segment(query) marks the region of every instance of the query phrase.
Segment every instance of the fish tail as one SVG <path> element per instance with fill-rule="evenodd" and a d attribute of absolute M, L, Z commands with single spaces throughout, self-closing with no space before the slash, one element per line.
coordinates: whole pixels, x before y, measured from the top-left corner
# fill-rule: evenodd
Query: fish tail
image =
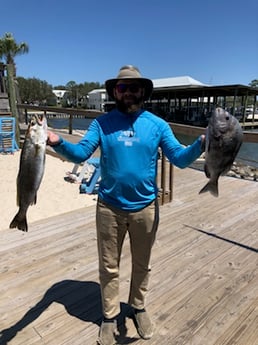
<path fill-rule="evenodd" d="M 11 222 L 9 226 L 9 228 L 18 228 L 18 229 L 23 231 L 26 232 L 28 231 L 28 226 L 27 221 L 26 214 L 24 214 L 19 211 L 15 216 Z"/>
<path fill-rule="evenodd" d="M 217 197 L 219 196 L 218 187 L 218 182 L 217 180 L 215 181 L 210 181 L 200 190 L 199 194 L 201 194 L 209 191 L 213 196 Z"/>

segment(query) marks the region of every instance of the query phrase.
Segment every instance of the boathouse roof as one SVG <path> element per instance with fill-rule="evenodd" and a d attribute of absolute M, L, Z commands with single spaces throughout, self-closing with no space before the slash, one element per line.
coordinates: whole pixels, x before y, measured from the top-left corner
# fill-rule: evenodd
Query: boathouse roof
<path fill-rule="evenodd" d="M 207 86 L 207 85 L 189 76 L 179 76 L 177 77 L 172 77 L 156 79 L 153 79 L 154 88 L 164 88 L 183 87 L 194 87 Z"/>
<path fill-rule="evenodd" d="M 169 92 L 171 97 L 177 93 L 177 97 L 185 98 L 190 97 L 194 97 L 217 96 L 249 96 L 253 95 L 254 96 L 258 96 L 258 88 L 248 86 L 239 84 L 229 85 L 223 85 L 211 86 L 202 84 L 204 85 L 196 85 L 196 87 L 189 85 L 185 85 L 179 86 L 179 85 L 163 87 L 154 87 L 152 98 L 155 98 L 158 94 L 160 98 L 162 96 L 167 96 Z"/>

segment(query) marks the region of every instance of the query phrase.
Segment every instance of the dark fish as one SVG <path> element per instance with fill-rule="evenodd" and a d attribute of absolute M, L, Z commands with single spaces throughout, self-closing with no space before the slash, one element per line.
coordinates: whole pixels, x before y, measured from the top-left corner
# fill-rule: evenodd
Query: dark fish
<path fill-rule="evenodd" d="M 44 172 L 45 162 L 45 158 L 47 135 L 47 122 L 45 116 L 33 115 L 27 130 L 23 147 L 21 153 L 19 170 L 17 178 L 17 204 L 19 208 L 18 212 L 10 224 L 10 228 L 17 228 L 23 231 L 28 231 L 27 217 L 26 216 L 28 207 L 33 204 L 36 204 L 37 194 Z"/>
<path fill-rule="evenodd" d="M 219 176 L 227 173 L 230 169 L 233 163 L 242 143 L 243 137 L 242 129 L 237 119 L 222 108 L 216 108 L 213 112 L 208 125 L 206 133 L 205 163 L 204 168 L 206 176 L 211 180 L 203 187 L 199 193 L 203 193 L 208 191 L 213 195 L 217 197 L 219 193 L 218 190 L 218 182 Z"/>

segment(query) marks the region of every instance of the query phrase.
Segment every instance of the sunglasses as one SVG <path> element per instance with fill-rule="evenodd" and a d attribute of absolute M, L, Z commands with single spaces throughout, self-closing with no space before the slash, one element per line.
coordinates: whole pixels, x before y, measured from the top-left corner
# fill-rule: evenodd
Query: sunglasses
<path fill-rule="evenodd" d="M 141 88 L 141 86 L 137 83 L 133 83 L 131 84 L 117 84 L 115 88 L 116 88 L 116 90 L 120 93 L 124 93 L 128 90 L 132 93 L 138 93 Z"/>

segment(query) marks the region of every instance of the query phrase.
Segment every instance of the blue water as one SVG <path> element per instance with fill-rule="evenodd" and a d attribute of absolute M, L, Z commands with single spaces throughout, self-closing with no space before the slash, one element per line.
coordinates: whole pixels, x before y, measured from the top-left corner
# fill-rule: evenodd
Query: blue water
<path fill-rule="evenodd" d="M 236 159 L 248 165 L 254 166 L 258 168 L 258 143 L 243 143 L 238 154 Z M 48 120 L 48 125 L 53 128 L 60 129 L 69 129 L 69 119 L 63 119 L 55 118 Z M 74 118 L 73 121 L 73 129 L 82 131 L 87 129 L 89 125 L 92 121 L 92 119 L 78 119 Z M 193 142 L 195 138 L 190 136 L 182 135 L 177 135 L 178 140 L 184 145 L 188 145 Z"/>
<path fill-rule="evenodd" d="M 53 128 L 60 129 L 68 129 L 69 127 L 69 120 L 68 118 L 64 119 L 60 118 L 54 118 L 52 119 L 48 119 L 48 126 Z M 74 118 L 73 121 L 73 129 L 76 130 L 86 130 L 93 119 L 83 118 L 85 119 L 79 118 Z"/>
<path fill-rule="evenodd" d="M 258 168 L 258 144 L 256 143 L 243 143 L 236 158 L 236 160 L 243 163 L 244 164 L 253 166 Z M 182 135 L 177 135 L 178 140 L 182 143 L 182 144 L 187 145 L 191 144 L 195 138 L 190 136 Z"/>

